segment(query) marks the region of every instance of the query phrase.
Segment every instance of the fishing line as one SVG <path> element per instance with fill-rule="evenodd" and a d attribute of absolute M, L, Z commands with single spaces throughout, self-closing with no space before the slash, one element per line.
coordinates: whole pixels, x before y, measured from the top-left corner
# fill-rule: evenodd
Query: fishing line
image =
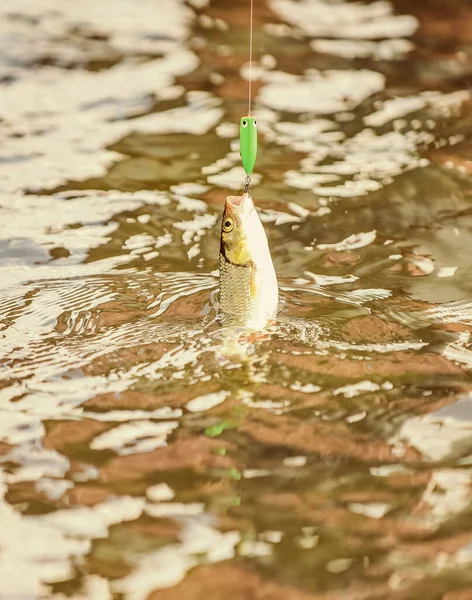
<path fill-rule="evenodd" d="M 250 118 L 251 112 L 252 90 L 252 62 L 253 40 L 253 6 L 254 0 L 250 0 L 250 28 L 249 51 L 249 78 L 248 101 L 248 115 Z"/>
<path fill-rule="evenodd" d="M 240 123 L 240 153 L 244 169 L 246 173 L 244 192 L 248 192 L 250 182 L 257 155 L 257 123 L 255 118 L 251 116 L 252 92 L 252 67 L 253 45 L 253 10 L 254 0 L 250 0 L 250 24 L 249 47 L 249 71 L 248 94 L 248 112 L 247 116 L 241 118 Z"/>

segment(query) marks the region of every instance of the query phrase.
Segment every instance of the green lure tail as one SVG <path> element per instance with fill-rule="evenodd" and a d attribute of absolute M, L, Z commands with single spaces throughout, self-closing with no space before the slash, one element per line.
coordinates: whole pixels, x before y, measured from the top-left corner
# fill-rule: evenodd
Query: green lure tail
<path fill-rule="evenodd" d="M 256 160 L 257 154 L 257 127 L 256 118 L 247 116 L 240 119 L 240 152 L 244 169 L 248 177 L 252 174 Z"/>

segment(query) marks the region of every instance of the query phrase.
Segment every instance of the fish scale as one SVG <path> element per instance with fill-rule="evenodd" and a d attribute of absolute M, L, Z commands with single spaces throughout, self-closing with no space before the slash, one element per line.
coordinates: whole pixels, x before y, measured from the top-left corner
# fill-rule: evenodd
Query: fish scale
<path fill-rule="evenodd" d="M 234 265 L 226 259 L 224 255 L 220 253 L 219 258 L 220 280 L 220 293 L 219 298 L 220 308 L 225 324 L 243 324 L 249 319 L 254 307 L 254 302 L 251 298 L 250 288 L 252 273 L 254 267 L 252 264 L 241 266 Z"/>

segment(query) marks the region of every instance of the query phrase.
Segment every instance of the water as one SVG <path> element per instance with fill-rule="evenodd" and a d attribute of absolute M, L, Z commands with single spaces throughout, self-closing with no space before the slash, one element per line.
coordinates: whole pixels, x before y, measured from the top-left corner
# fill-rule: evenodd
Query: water
<path fill-rule="evenodd" d="M 256 0 L 254 85 L 260 149 L 252 191 L 266 229 L 280 283 L 281 307 L 278 322 L 263 336 L 231 343 L 214 324 L 219 220 L 225 196 L 240 191 L 244 177 L 235 140 L 247 100 L 248 3 L 225 0 L 115 0 L 113 6 L 95 1 L 20 0 L 0 6 L 0 209 L 1 213 L 0 574 L 0 599 L 197 600 L 204 598 L 319 600 L 460 600 L 472 597 L 472 400 L 471 177 L 471 99 L 472 9 L 469 2 L 376 2 Z"/>

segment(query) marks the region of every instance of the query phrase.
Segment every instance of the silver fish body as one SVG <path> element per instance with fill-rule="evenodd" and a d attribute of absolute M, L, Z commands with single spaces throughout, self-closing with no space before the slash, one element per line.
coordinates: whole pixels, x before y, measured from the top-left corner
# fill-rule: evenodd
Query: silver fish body
<path fill-rule="evenodd" d="M 227 197 L 222 223 L 219 263 L 220 279 L 219 305 L 220 317 L 224 325 L 236 325 L 256 329 L 263 329 L 276 315 L 278 303 L 278 285 L 265 232 L 250 195 L 246 194 L 240 197 Z"/>

